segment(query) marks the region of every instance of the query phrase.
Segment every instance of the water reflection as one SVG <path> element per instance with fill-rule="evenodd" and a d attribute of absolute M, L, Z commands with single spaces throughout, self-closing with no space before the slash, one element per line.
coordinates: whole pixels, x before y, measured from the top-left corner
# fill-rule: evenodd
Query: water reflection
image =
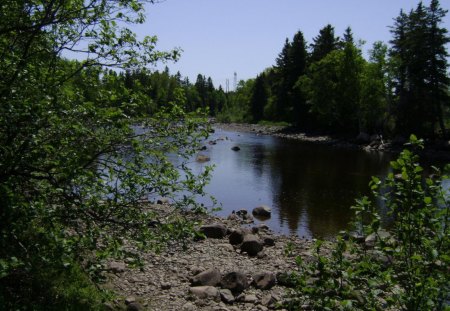
<path fill-rule="evenodd" d="M 251 134 L 229 132 L 218 130 L 212 138 L 224 137 L 228 139 L 220 140 L 206 151 L 211 158 L 211 164 L 216 166 L 212 179 L 206 190 L 222 203 L 223 209 L 219 214 L 226 217 L 233 210 L 245 208 L 250 210 L 259 205 L 264 204 L 272 207 L 272 218 L 265 222 L 275 231 L 309 237 L 330 237 L 346 227 L 353 214 L 349 207 L 354 204 L 354 199 L 368 193 L 368 183 L 372 175 L 384 177 L 387 173 L 391 156 L 384 153 L 337 149 L 333 147 Z M 204 164 L 193 163 L 194 169 L 200 171 Z M 230 150 L 236 144 L 242 149 L 237 152 Z"/>

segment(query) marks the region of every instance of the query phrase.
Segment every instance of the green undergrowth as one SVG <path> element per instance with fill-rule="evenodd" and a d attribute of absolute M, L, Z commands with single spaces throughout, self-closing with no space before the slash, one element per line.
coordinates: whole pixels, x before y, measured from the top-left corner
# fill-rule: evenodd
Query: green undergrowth
<path fill-rule="evenodd" d="M 392 171 L 383 182 L 374 176 L 369 184 L 374 195 L 358 199 L 354 207 L 355 215 L 352 232 L 344 232 L 338 236 L 331 250 L 320 241 L 315 244 L 312 260 L 303 260 L 300 256 L 296 257 L 299 271 L 289 275 L 291 290 L 283 307 L 292 310 L 450 310 L 450 288 L 448 278 L 448 267 L 450 266 L 449 193 L 441 183 L 449 177 L 442 176 L 439 170 L 434 167 L 435 173 L 425 177 L 416 152 L 423 148 L 423 142 L 412 135 L 407 149 L 402 152 L 397 160 L 391 163 Z M 386 213 L 391 223 L 383 228 L 380 212 Z"/>
<path fill-rule="evenodd" d="M 2 280 L 0 284 L 0 310 L 36 310 L 41 311 L 48 310 L 53 311 L 100 310 L 104 310 L 103 303 L 112 300 L 113 294 L 97 287 L 77 264 L 67 266 L 63 271 L 58 267 L 54 267 L 50 265 L 42 269 L 38 269 L 34 271 L 17 270 L 12 274 Z"/>

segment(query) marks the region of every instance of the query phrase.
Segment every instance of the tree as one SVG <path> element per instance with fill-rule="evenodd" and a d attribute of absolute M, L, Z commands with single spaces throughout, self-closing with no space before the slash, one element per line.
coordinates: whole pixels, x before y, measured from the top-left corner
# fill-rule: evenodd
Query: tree
<path fill-rule="evenodd" d="M 370 61 L 366 63 L 363 69 L 361 85 L 360 123 L 360 131 L 368 133 L 384 133 L 387 119 L 388 119 L 388 104 L 389 100 L 388 87 L 387 46 L 383 43 L 379 41 L 374 43 L 373 48 L 370 52 Z"/>
<path fill-rule="evenodd" d="M 195 150 L 198 140 L 205 136 L 202 123 L 184 113 L 177 104 L 182 104 L 184 99 L 183 91 L 175 92 L 173 103 L 145 119 L 136 117 L 133 112 L 147 104 L 144 95 L 125 94 L 127 88 L 107 89 L 106 82 L 119 83 L 117 79 L 100 79 L 104 66 L 128 69 L 139 69 L 162 59 L 175 59 L 179 51 L 159 52 L 155 50 L 156 37 L 147 37 L 140 41 L 125 25 L 144 22 L 143 1 L 135 0 L 106 1 L 96 0 L 13 1 L 7 0 L 2 2 L 0 14 L 0 74 L 3 78 L 0 82 L 0 232 L 0 302 L 7 309 L 43 301 L 46 308 L 62 297 L 51 283 L 55 276 L 59 276 L 82 260 L 87 264 L 108 255 L 125 253 L 122 242 L 126 239 L 139 249 L 158 246 L 161 241 L 169 241 L 175 235 L 182 239 L 194 233 L 184 218 L 168 219 L 163 222 L 142 202 L 142 198 L 151 198 L 159 195 L 173 198 L 177 208 L 195 208 L 194 194 L 201 194 L 207 174 L 197 179 L 188 169 L 181 180 L 179 168 L 165 157 L 167 153 L 180 154 L 185 161 Z M 69 61 L 63 57 L 65 51 L 81 54 L 82 61 Z M 176 195 L 180 191 L 193 194 L 179 200 Z M 49 296 L 50 301 L 42 300 L 42 295 Z M 180 168 L 187 168 L 181 160 Z"/>
<path fill-rule="evenodd" d="M 417 5 L 416 9 L 407 14 L 400 12 L 391 31 L 394 35 L 390 52 L 395 73 L 395 84 L 397 131 L 402 134 L 417 133 L 423 136 L 434 136 L 436 123 L 440 124 L 441 130 L 445 134 L 444 113 L 443 105 L 448 102 L 447 91 L 449 84 L 447 73 L 447 55 L 446 45 L 449 41 L 446 29 L 439 26 L 447 11 L 440 9 L 439 1 L 432 1 L 428 8 L 421 3 Z"/>
<path fill-rule="evenodd" d="M 251 105 L 251 110 L 252 114 L 253 122 L 256 123 L 262 120 L 264 115 L 264 107 L 267 105 L 268 97 L 267 87 L 265 81 L 265 77 L 264 73 L 257 76 L 254 83 L 252 95 L 250 103 Z"/>
<path fill-rule="evenodd" d="M 310 59 L 310 63 L 319 61 L 325 57 L 328 54 L 334 50 L 338 49 L 339 45 L 339 38 L 335 37 L 334 31 L 334 27 L 329 24 L 320 30 L 319 35 L 313 39 L 313 44 L 311 44 L 312 51 Z"/>

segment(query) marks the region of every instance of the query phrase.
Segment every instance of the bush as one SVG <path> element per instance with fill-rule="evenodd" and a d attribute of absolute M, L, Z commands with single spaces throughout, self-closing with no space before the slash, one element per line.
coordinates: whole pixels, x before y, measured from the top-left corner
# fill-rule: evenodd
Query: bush
<path fill-rule="evenodd" d="M 370 186 L 375 199 L 382 200 L 388 212 L 391 222 L 383 226 L 378 210 L 367 196 L 358 200 L 355 209 L 355 231 L 338 237 L 329 254 L 322 250 L 323 242 L 317 241 L 315 251 L 315 260 L 306 264 L 297 256 L 300 272 L 296 278 L 296 287 L 286 305 L 291 310 L 296 310 L 306 307 L 323 310 L 380 310 L 384 309 L 401 310 L 448 310 L 449 295 L 448 268 L 450 264 L 449 221 L 449 192 L 443 188 L 441 183 L 446 177 L 440 175 L 438 169 L 431 177 L 424 178 L 416 151 L 423 148 L 423 142 L 412 135 L 408 146 L 391 165 L 393 170 L 383 182 L 373 176 Z M 364 245 L 359 244 L 352 236 L 360 236 L 367 237 Z M 349 237 L 348 242 L 342 237 Z"/>

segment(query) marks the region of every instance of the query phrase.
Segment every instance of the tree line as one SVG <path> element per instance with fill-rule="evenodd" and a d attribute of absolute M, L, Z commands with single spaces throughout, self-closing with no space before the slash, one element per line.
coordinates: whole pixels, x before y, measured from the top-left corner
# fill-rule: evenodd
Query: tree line
<path fill-rule="evenodd" d="M 336 36 L 333 25 L 327 25 L 322 28 L 311 44 L 307 43 L 302 32 L 298 31 L 291 40 L 286 39 L 275 65 L 265 70 L 254 79 L 241 83 L 237 91 L 241 100 L 228 103 L 227 110 L 220 115 L 225 119 L 250 122 L 269 121 L 286 121 L 304 130 L 323 131 L 334 133 L 353 134 L 363 133 L 408 136 L 411 132 L 424 137 L 446 136 L 450 113 L 448 63 L 447 45 L 450 41 L 447 30 L 441 25 L 447 11 L 441 8 L 438 0 L 432 0 L 429 6 L 419 3 L 416 8 L 407 13 L 401 11 L 391 27 L 392 38 L 389 46 L 382 42 L 375 42 L 369 52 L 368 61 L 362 56 L 361 43 L 355 42 L 351 28 L 347 28 L 342 37 Z"/>

